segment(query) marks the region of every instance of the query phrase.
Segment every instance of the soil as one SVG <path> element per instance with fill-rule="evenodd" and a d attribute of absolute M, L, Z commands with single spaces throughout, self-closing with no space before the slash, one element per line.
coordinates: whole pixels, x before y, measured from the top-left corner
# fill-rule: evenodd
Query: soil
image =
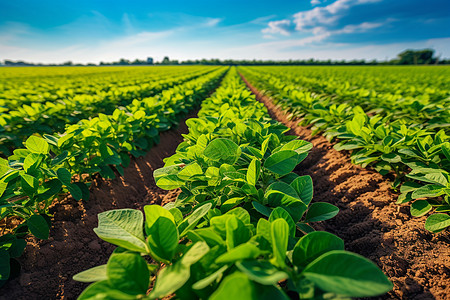
<path fill-rule="evenodd" d="M 272 103 L 271 99 L 260 93 L 243 78 L 249 88 L 268 109 L 270 116 L 291 128 L 290 134 L 294 134 L 305 140 L 312 142 L 314 146 L 309 155 L 295 170 L 299 175 L 310 175 L 314 183 L 314 201 L 331 203 L 339 207 L 340 211 L 336 217 L 315 226 L 317 230 L 324 230 L 335 234 L 343 239 L 347 250 L 355 252 L 369 258 L 378 265 L 394 284 L 393 291 L 378 299 L 450 299 L 450 235 L 449 230 L 434 235 L 423 228 L 426 217 L 416 218 L 411 217 L 408 204 L 400 205 L 395 204 L 398 194 L 394 193 L 388 180 L 376 171 L 362 168 L 351 163 L 349 156 L 345 153 L 334 150 L 331 144 L 322 136 L 312 136 L 310 129 L 298 126 L 299 120 L 289 120 L 288 114 Z"/>
<path fill-rule="evenodd" d="M 157 187 L 154 181 L 153 174 L 154 170 L 163 166 L 163 159 L 175 153 L 176 148 L 183 140 L 181 135 L 188 132 L 185 119 L 180 122 L 179 128 L 161 133 L 160 143 L 152 148 L 146 156 L 132 160 L 123 177 L 119 176 L 112 180 L 105 180 L 99 177 L 93 181 L 90 190 L 90 198 L 87 202 L 77 201 L 69 196 L 52 205 L 51 212 L 54 216 L 49 240 L 42 241 L 31 237 L 27 238 L 27 246 L 24 253 L 19 259 L 22 269 L 19 277 L 9 281 L 0 291 L 0 300 L 13 299 L 21 300 L 52 299 L 76 299 L 89 284 L 72 281 L 72 276 L 89 268 L 106 263 L 115 246 L 101 240 L 96 236 L 92 229 L 98 225 L 97 214 L 108 210 L 124 208 L 143 209 L 144 205 L 165 203 L 176 199 L 179 191 L 166 191 Z M 185 118 L 196 117 L 196 112 Z"/>

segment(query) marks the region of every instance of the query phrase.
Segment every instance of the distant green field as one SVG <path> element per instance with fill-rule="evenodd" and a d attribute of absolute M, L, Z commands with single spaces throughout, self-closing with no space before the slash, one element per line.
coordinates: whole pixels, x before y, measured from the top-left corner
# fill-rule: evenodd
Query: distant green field
<path fill-rule="evenodd" d="M 0 68 L 0 152 L 8 153 L 8 149 L 13 149 L 21 146 L 25 138 L 34 133 L 45 134 L 51 134 L 55 132 L 63 132 L 67 125 L 74 124 L 83 119 L 94 117 L 100 113 L 109 115 L 118 107 L 127 106 L 134 100 L 142 100 L 146 98 L 155 96 L 166 89 L 206 74 L 217 68 L 202 66 L 164 66 L 160 67 L 8 67 Z"/>

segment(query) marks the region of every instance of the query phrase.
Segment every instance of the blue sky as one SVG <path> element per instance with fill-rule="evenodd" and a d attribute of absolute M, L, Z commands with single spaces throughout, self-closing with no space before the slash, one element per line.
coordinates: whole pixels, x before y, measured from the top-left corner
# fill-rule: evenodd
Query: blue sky
<path fill-rule="evenodd" d="M 398 53 L 407 48 L 419 49 L 429 47 L 434 48 L 440 57 L 450 57 L 450 0 L 353 0 L 241 1 L 95 1 L 91 0 L 65 1 L 0 0 L 0 60 L 8 59 L 50 63 L 71 60 L 75 62 L 88 62 L 111 61 L 123 58 L 131 59 L 153 57 L 159 61 L 165 56 L 179 60 L 206 58 L 259 59 L 375 59 L 393 58 Z"/>

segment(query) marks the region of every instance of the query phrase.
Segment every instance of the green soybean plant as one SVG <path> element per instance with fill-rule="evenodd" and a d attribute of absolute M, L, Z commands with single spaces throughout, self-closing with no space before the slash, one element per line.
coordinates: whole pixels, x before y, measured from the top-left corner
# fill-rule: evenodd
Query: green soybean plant
<path fill-rule="evenodd" d="M 181 299 L 228 299 L 232 297 L 239 299 L 289 299 L 293 297 L 304 299 L 339 299 L 375 296 L 385 293 L 392 288 L 392 284 L 375 264 L 360 256 L 344 250 L 343 240 L 329 233 L 315 231 L 311 223 L 332 218 L 338 213 L 338 208 L 328 203 L 311 203 L 313 196 L 313 184 L 310 176 L 299 176 L 291 171 L 307 156 L 312 144 L 285 134 L 288 128 L 267 118 L 267 110 L 246 110 L 247 106 L 258 105 L 237 76 L 236 70 L 232 69 L 214 96 L 204 102 L 198 118 L 188 120 L 189 132 L 173 156 L 166 158 L 164 167 L 153 172 L 158 187 L 168 190 L 182 188 L 177 200 L 162 207 L 155 205 L 143 207 L 145 216 L 139 210 L 116 210 L 99 214 L 99 227 L 94 230 L 100 238 L 118 246 L 106 264 L 75 275 L 73 279 L 85 282 L 94 282 L 80 295 L 79 299 L 156 299 L 174 295 Z"/>

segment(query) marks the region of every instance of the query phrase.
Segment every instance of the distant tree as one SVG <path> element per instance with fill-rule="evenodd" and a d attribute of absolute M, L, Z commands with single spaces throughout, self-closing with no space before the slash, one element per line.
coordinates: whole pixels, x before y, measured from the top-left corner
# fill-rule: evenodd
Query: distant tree
<path fill-rule="evenodd" d="M 433 57 L 434 53 L 434 49 L 413 50 L 409 49 L 398 54 L 398 64 L 402 64 L 403 65 L 408 64 L 412 64 L 416 65 L 421 64 L 430 64 L 434 62 L 435 60 Z"/>
<path fill-rule="evenodd" d="M 160 63 L 164 65 L 169 65 L 170 64 L 170 60 L 168 56 L 165 56 L 162 62 Z"/>

